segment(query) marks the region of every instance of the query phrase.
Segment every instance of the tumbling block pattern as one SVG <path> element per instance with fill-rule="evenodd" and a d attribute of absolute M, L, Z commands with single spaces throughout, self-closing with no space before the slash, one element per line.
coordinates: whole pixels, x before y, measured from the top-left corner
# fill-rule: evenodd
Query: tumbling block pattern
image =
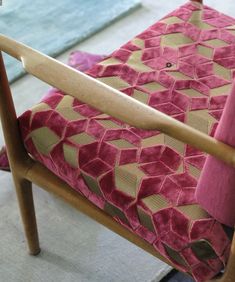
<path fill-rule="evenodd" d="M 232 229 L 227 228 L 208 215 L 195 201 L 195 188 L 207 155 L 158 131 L 146 131 L 134 128 L 98 111 L 54 88 L 38 105 L 24 113 L 19 119 L 23 139 L 28 152 L 85 197 L 112 216 L 120 223 L 146 240 L 179 269 L 190 274 L 197 281 L 204 281 L 216 275 L 226 264 L 230 250 Z M 235 73 L 235 20 L 208 7 L 196 3 L 188 2 L 153 25 L 91 68 L 87 73 L 95 78 L 160 111 L 203 132 L 213 136 L 222 113 Z"/>

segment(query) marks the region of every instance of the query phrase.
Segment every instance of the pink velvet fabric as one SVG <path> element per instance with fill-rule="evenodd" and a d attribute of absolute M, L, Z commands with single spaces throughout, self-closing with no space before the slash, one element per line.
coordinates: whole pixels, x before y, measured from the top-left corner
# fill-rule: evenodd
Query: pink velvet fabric
<path fill-rule="evenodd" d="M 196 197 L 198 202 L 212 216 L 222 223 L 232 227 L 235 227 L 235 211 L 234 207 L 235 201 L 235 168 L 231 167 L 211 156 L 208 156 L 196 189 Z M 218 126 L 215 134 L 215 138 L 225 143 L 235 147 L 235 83 L 229 96 L 222 115 L 221 120 Z"/>
<path fill-rule="evenodd" d="M 3 146 L 0 151 L 0 170 L 10 171 L 9 161 L 8 160 L 6 147 L 4 146 Z"/>
<path fill-rule="evenodd" d="M 84 72 L 91 68 L 91 67 L 106 57 L 103 55 L 93 54 L 86 52 L 77 50 L 72 52 L 69 57 L 68 64 L 70 66 L 76 69 Z M 3 146 L 0 151 L 0 170 L 10 171 L 10 167 L 7 155 L 7 151 L 5 146 Z M 50 97 L 53 97 L 54 93 L 54 90 L 49 91 L 44 95 L 43 99 L 46 99 Z"/>

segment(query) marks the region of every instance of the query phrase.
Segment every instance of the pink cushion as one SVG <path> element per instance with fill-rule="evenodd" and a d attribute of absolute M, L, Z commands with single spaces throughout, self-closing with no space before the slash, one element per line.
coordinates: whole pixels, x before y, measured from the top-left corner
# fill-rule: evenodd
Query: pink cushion
<path fill-rule="evenodd" d="M 83 72 L 87 71 L 89 69 L 95 64 L 99 62 L 106 57 L 102 55 L 93 54 L 82 51 L 76 50 L 78 51 L 73 51 L 70 55 L 68 65 L 74 68 Z M 6 147 L 4 145 L 0 150 L 0 170 L 10 171 L 10 167 L 8 159 Z M 44 99 L 48 98 L 53 95 L 54 92 L 49 91 L 44 97 Z"/>
<path fill-rule="evenodd" d="M 195 149 L 157 131 L 144 131 L 122 123 L 57 90 L 54 90 L 37 105 L 23 114 L 19 119 L 22 135 L 26 149 L 37 161 L 41 162 L 78 192 L 109 214 L 120 223 L 146 240 L 179 269 L 189 273 L 198 281 L 208 280 L 218 273 L 227 262 L 231 244 L 229 233 L 232 231 L 218 222 L 199 206 L 195 198 L 195 188 L 206 157 L 203 153 Z M 234 64 L 224 56 L 234 57 L 235 28 L 235 20 L 208 7 L 188 2 L 140 34 L 89 70 L 88 74 L 161 111 L 204 132 L 213 135 L 223 110 L 226 99 L 231 87 Z"/>

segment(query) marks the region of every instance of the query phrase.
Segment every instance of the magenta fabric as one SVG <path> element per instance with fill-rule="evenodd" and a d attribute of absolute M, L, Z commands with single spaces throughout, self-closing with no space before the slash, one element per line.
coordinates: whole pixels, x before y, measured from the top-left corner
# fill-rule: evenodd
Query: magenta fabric
<path fill-rule="evenodd" d="M 224 163 L 209 155 L 207 158 L 198 183 L 196 191 L 196 198 L 200 205 L 211 215 L 220 222 L 229 226 L 234 227 L 235 225 L 235 211 L 234 207 L 235 201 L 235 168 Z M 226 103 L 218 128 L 215 133 L 215 138 L 225 143 L 235 147 L 235 83 Z"/>
<path fill-rule="evenodd" d="M 3 146 L 0 151 L 0 170 L 10 171 L 9 161 L 8 160 L 6 147 L 4 146 Z"/>
<path fill-rule="evenodd" d="M 78 50 L 72 52 L 69 57 L 68 65 L 76 69 L 84 72 L 91 68 L 93 65 L 99 62 L 106 57 L 103 55 L 93 54 L 86 52 Z M 3 146 L 0 151 L 0 170 L 10 171 L 9 161 L 8 160 L 6 148 L 7 147 Z M 48 91 L 48 93 L 44 95 L 44 99 L 46 99 L 50 97 L 53 97 L 54 93 L 53 89 L 52 91 Z"/>
<path fill-rule="evenodd" d="M 76 69 L 84 72 L 91 68 L 93 65 L 99 62 L 106 57 L 103 55 L 93 54 L 86 52 L 78 50 L 77 51 L 73 51 L 70 55 L 68 63 L 68 65 Z"/>

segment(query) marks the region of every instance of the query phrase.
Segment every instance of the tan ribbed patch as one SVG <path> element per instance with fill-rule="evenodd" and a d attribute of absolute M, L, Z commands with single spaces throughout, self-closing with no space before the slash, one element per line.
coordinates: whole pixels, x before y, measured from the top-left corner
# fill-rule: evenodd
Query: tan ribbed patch
<path fill-rule="evenodd" d="M 142 208 L 138 207 L 137 208 L 138 216 L 141 224 L 151 231 L 151 232 L 155 232 L 155 231 L 152 220 L 151 216 L 145 212 Z"/>
<path fill-rule="evenodd" d="M 181 211 L 181 212 L 192 220 L 203 219 L 209 218 L 209 217 L 208 213 L 203 210 L 200 206 L 196 204 L 191 204 L 193 205 L 178 206 L 177 209 Z"/>
<path fill-rule="evenodd" d="M 205 30 L 213 29 L 214 27 L 202 21 L 202 10 L 200 10 L 192 12 L 192 15 L 190 19 L 189 20 L 190 23 L 194 25 L 200 29 Z"/>
<path fill-rule="evenodd" d="M 110 120 L 106 119 L 102 120 L 96 120 L 101 124 L 106 128 L 109 129 L 121 128 L 121 126 L 120 126 L 116 123 Z"/>
<path fill-rule="evenodd" d="M 138 90 L 134 90 L 134 92 L 132 96 L 132 97 L 141 102 L 147 104 L 149 99 L 149 95 L 143 92 Z"/>
<path fill-rule="evenodd" d="M 147 147 L 156 145 L 160 144 L 164 144 L 165 140 L 164 138 L 164 134 L 160 133 L 160 134 L 146 138 L 141 140 L 141 146 L 143 147 Z"/>
<path fill-rule="evenodd" d="M 177 174 L 180 174 L 184 172 L 184 165 L 182 161 L 181 163 L 177 170 L 176 171 Z"/>
<path fill-rule="evenodd" d="M 41 112 L 41 111 L 50 110 L 51 108 L 49 105 L 43 102 L 39 103 L 39 104 L 32 107 L 31 109 L 32 113 Z"/>
<path fill-rule="evenodd" d="M 139 38 L 134 38 L 131 42 L 135 45 L 139 47 L 140 48 L 144 48 L 144 40 L 143 40 Z"/>
<path fill-rule="evenodd" d="M 145 175 L 138 167 L 136 163 L 132 164 L 129 164 L 115 167 L 115 183 L 116 189 L 120 190 L 133 197 L 137 197 L 136 196 L 137 189 L 141 180 Z"/>
<path fill-rule="evenodd" d="M 110 65 L 115 65 L 123 63 L 119 60 L 115 58 L 109 58 L 105 60 L 100 62 L 99 65 L 109 66 Z"/>
<path fill-rule="evenodd" d="M 117 76 L 113 76 L 111 77 L 107 77 L 97 78 L 98 80 L 102 82 L 119 90 L 119 89 L 123 89 L 129 87 L 129 84 Z"/>
<path fill-rule="evenodd" d="M 210 46 L 215 47 L 224 47 L 229 45 L 226 43 L 226 42 L 219 39 L 213 39 L 205 41 L 204 42 L 204 43 Z"/>
<path fill-rule="evenodd" d="M 79 120 L 84 119 L 86 118 L 79 113 L 75 111 L 74 111 L 72 107 L 62 107 L 64 108 L 59 108 L 55 110 L 60 114 L 60 115 L 66 119 L 71 120 Z"/>
<path fill-rule="evenodd" d="M 231 70 L 228 69 L 216 63 L 214 63 L 214 65 L 213 69 L 215 74 L 225 79 L 230 81 L 231 79 L 232 73 L 231 75 Z"/>
<path fill-rule="evenodd" d="M 216 120 L 209 114 L 207 110 L 198 110 L 196 111 L 192 111 L 187 114 L 187 124 L 203 132 L 208 134 L 210 130 L 212 125 Z"/>
<path fill-rule="evenodd" d="M 63 144 L 63 148 L 64 158 L 68 164 L 69 163 L 73 168 L 78 168 L 78 152 L 77 148 L 74 147 L 67 144 Z"/>
<path fill-rule="evenodd" d="M 164 143 L 168 146 L 174 149 L 179 153 L 183 155 L 185 150 L 185 144 L 182 142 L 178 140 L 167 135 L 165 135 L 165 141 Z"/>
<path fill-rule="evenodd" d="M 102 192 L 100 190 L 99 185 L 97 181 L 97 180 L 90 176 L 84 173 L 82 173 L 83 178 L 90 190 L 94 193 L 100 196 L 102 196 Z"/>
<path fill-rule="evenodd" d="M 104 207 L 104 211 L 105 211 L 110 215 L 113 217 L 117 217 L 121 219 L 124 222 L 129 225 L 128 219 L 126 217 L 123 211 L 122 211 L 118 208 L 113 205 L 110 205 L 112 204 L 106 202 Z"/>
<path fill-rule="evenodd" d="M 151 213 L 155 213 L 160 210 L 164 208 L 167 208 L 169 205 L 166 199 L 161 195 L 152 195 L 142 199 L 142 201 L 146 206 L 148 208 L 153 212 Z"/>
<path fill-rule="evenodd" d="M 213 96 L 219 96 L 227 94 L 229 94 L 231 90 L 232 86 L 231 84 L 229 84 L 215 88 L 211 89 L 210 91 L 210 95 Z"/>
<path fill-rule="evenodd" d="M 133 69 L 139 72 L 145 72 L 152 71 L 152 68 L 149 67 L 143 63 L 141 57 L 142 59 L 142 50 L 137 50 L 139 51 L 133 51 L 126 64 L 132 68 Z"/>
<path fill-rule="evenodd" d="M 45 155 L 49 155 L 50 151 L 51 151 L 52 147 L 58 143 L 60 139 L 54 132 L 47 127 L 42 127 L 32 131 L 29 136 L 31 137 L 33 142 L 35 146 L 39 152 Z"/>
<path fill-rule="evenodd" d="M 156 82 L 151 82 L 147 83 L 140 86 L 142 87 L 153 93 L 154 92 L 165 90 L 166 88 L 160 84 Z"/>
<path fill-rule="evenodd" d="M 175 16 L 171 16 L 173 17 L 169 17 L 164 19 L 159 22 L 162 22 L 168 24 L 182 23 L 184 21 L 179 18 Z"/>
<path fill-rule="evenodd" d="M 169 75 L 174 77 L 175 79 L 180 80 L 191 80 L 191 77 L 187 76 L 184 74 L 178 71 L 170 71 L 172 72 L 167 72 Z"/>
<path fill-rule="evenodd" d="M 164 46 L 179 47 L 183 45 L 193 43 L 193 40 L 186 36 L 181 33 L 174 33 L 170 34 L 162 35 L 161 40 L 161 45 Z"/>
<path fill-rule="evenodd" d="M 134 148 L 135 146 L 129 142 L 123 139 L 119 139 L 117 140 L 113 140 L 108 142 L 114 145 L 119 148 Z"/>
<path fill-rule="evenodd" d="M 200 45 L 196 48 L 198 48 L 198 54 L 199 54 L 210 59 L 213 57 L 214 49 Z"/>
<path fill-rule="evenodd" d="M 199 179 L 201 172 L 202 171 L 196 168 L 197 167 L 190 165 L 192 164 L 188 164 L 190 174 L 196 178 L 197 179 Z"/>
<path fill-rule="evenodd" d="M 67 107 L 71 108 L 73 104 L 74 98 L 72 96 L 68 95 L 64 95 L 64 96 L 58 104 L 57 103 L 56 109 L 61 108 Z"/>
<path fill-rule="evenodd" d="M 182 89 L 184 90 L 179 90 L 180 92 L 190 97 L 200 97 L 205 96 L 198 91 L 194 89 Z"/>
<path fill-rule="evenodd" d="M 68 140 L 69 140 L 77 144 L 81 145 L 88 144 L 94 141 L 95 139 L 91 136 L 84 132 L 82 132 L 82 133 L 74 135 L 68 138 Z"/>

